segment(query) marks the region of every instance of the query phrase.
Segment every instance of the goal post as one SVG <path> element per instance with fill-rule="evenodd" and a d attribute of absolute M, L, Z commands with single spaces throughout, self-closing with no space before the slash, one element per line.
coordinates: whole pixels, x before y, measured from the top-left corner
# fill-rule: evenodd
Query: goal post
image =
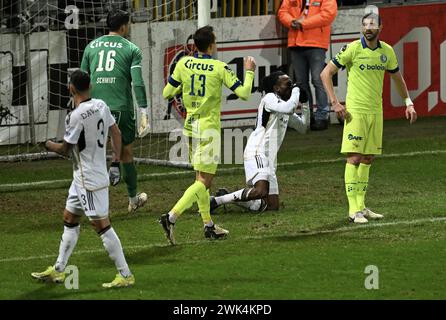
<path fill-rule="evenodd" d="M 197 5 L 197 27 L 200 28 L 210 24 L 211 14 L 210 14 L 211 9 L 210 2 L 209 0 L 198 0 Z"/>
<path fill-rule="evenodd" d="M 130 40 L 139 46 L 143 53 L 143 73 L 150 112 L 151 132 L 145 137 L 136 139 L 134 145 L 135 157 L 140 162 L 166 165 L 187 166 L 176 160 L 170 162 L 168 157 L 170 148 L 177 141 L 169 141 L 169 132 L 183 126 L 181 113 L 167 109 L 180 108 L 178 103 L 159 100 L 154 104 L 152 86 L 154 69 L 162 73 L 175 65 L 167 59 L 153 59 L 154 55 L 164 56 L 167 52 L 153 52 L 151 44 L 153 38 L 150 31 L 153 24 L 169 23 L 171 38 L 167 51 L 173 48 L 187 47 L 186 41 L 176 39 L 176 30 L 186 29 L 190 32 L 196 28 L 198 14 L 195 0 L 176 1 L 120 0 L 92 0 L 82 1 L 38 0 L 32 1 L 3 1 L 0 15 L 0 161 L 17 161 L 41 159 L 54 156 L 42 149 L 40 143 L 50 139 L 61 141 L 63 137 L 66 114 L 73 108 L 67 87 L 70 73 L 80 65 L 84 49 L 90 41 L 107 33 L 106 17 L 111 8 L 117 8 L 131 13 L 131 29 Z M 139 115 L 135 105 L 135 116 Z"/>
<path fill-rule="evenodd" d="M 43 158 L 50 155 L 38 144 L 49 139 L 62 141 L 65 128 L 65 116 L 73 108 L 68 90 L 69 74 L 80 66 L 84 49 L 90 41 L 108 33 L 106 22 L 107 13 L 114 7 L 131 13 L 131 31 L 130 38 L 143 52 L 142 67 L 148 102 L 151 130 L 146 136 L 135 140 L 134 155 L 139 162 L 179 166 L 187 166 L 187 157 L 177 157 L 174 152 L 181 143 L 181 129 L 184 123 L 185 111 L 180 94 L 167 102 L 162 96 L 162 89 L 179 59 L 195 52 L 192 36 L 198 26 L 213 24 L 219 39 L 223 39 L 223 18 L 238 18 L 238 23 L 247 15 L 270 15 L 277 1 L 205 0 L 60 0 L 25 0 L 13 1 L 3 0 L 0 14 L 0 161 L 18 161 Z M 227 60 L 240 72 L 238 57 L 231 55 L 231 51 L 226 50 Z M 225 114 L 227 127 L 238 115 L 231 110 Z M 249 125 L 252 115 L 248 114 L 236 125 Z M 240 102 L 230 108 L 248 108 Z M 259 16 L 255 23 L 261 25 L 265 19 Z"/>

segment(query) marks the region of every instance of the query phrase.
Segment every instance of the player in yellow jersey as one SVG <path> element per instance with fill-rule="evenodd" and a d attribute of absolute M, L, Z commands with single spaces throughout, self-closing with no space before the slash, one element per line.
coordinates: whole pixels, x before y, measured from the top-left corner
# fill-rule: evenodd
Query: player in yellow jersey
<path fill-rule="evenodd" d="M 368 185 L 370 167 L 374 159 L 374 156 L 382 153 L 383 114 L 382 107 L 382 96 L 384 75 L 387 70 L 396 85 L 400 96 L 405 100 L 406 106 L 405 115 L 412 125 L 416 120 L 417 115 L 407 89 L 406 84 L 399 69 L 397 59 L 393 48 L 385 42 L 378 40 L 382 27 L 381 19 L 377 13 L 369 12 L 362 19 L 362 37 L 343 48 L 327 65 L 321 74 L 322 79 L 333 109 L 339 117 L 345 119 L 341 152 L 347 156 L 345 171 L 345 185 L 349 206 L 349 221 L 356 223 L 367 223 L 369 219 L 381 219 L 383 215 L 375 213 L 365 206 L 365 196 Z M 348 75 L 346 106 L 342 105 L 336 97 L 333 86 L 332 77 L 339 69 L 344 67 L 347 69 Z"/>
<path fill-rule="evenodd" d="M 223 84 L 235 93 L 239 98 L 247 100 L 251 94 L 254 76 L 255 64 L 254 58 L 250 57 L 245 58 L 245 67 L 246 71 L 243 84 L 237 77 L 233 71 L 224 62 L 211 58 L 216 49 L 216 37 L 211 26 L 206 26 L 197 30 L 192 38 L 199 52 L 192 57 L 188 56 L 183 58 L 178 62 L 163 91 L 164 98 L 171 98 L 182 91 L 183 101 L 187 111 L 183 132 L 185 136 L 189 137 L 190 160 L 196 173 L 196 180 L 185 192 L 181 198 L 169 212 L 160 216 L 160 222 L 170 243 L 175 245 L 174 232 L 174 226 L 177 218 L 187 209 L 191 207 L 196 201 L 204 224 L 205 238 L 215 239 L 225 237 L 228 231 L 214 224 L 210 215 L 210 199 L 209 190 L 219 162 L 220 154 L 220 119 L 222 88 Z"/>

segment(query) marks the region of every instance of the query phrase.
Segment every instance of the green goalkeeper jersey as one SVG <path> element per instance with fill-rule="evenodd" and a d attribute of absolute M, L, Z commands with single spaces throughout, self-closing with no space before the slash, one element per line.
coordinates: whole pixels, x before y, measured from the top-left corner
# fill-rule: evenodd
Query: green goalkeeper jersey
<path fill-rule="evenodd" d="M 185 121 L 183 133 L 187 136 L 202 137 L 206 134 L 206 130 L 211 129 L 217 131 L 220 135 L 220 120 L 222 88 L 223 84 L 242 99 L 247 100 L 251 93 L 254 75 L 254 71 L 247 71 L 245 77 L 244 84 L 240 81 L 232 70 L 224 62 L 213 59 L 211 56 L 203 54 L 196 54 L 194 57 L 190 56 L 184 57 L 178 62 L 163 91 L 164 98 L 170 98 L 182 91 L 183 102 L 186 108 L 187 114 Z"/>
<path fill-rule="evenodd" d="M 394 51 L 392 47 L 383 41 L 378 41 L 378 46 L 374 49 L 370 49 L 363 38 L 352 42 L 342 49 L 331 61 L 339 68 L 346 67 L 348 74 L 348 79 L 346 103 L 347 110 L 368 114 L 375 114 L 382 113 L 382 101 L 383 83 L 385 71 L 392 73 L 399 71 L 397 59 Z"/>
<path fill-rule="evenodd" d="M 132 91 L 132 83 L 135 93 L 135 97 L 139 107 L 147 107 L 147 102 L 144 83 L 142 77 L 142 51 L 134 44 L 120 35 L 104 35 L 90 42 L 85 49 L 82 60 L 81 69 L 89 73 L 91 77 L 92 90 L 91 94 L 93 98 L 103 99 L 112 111 L 134 111 Z"/>

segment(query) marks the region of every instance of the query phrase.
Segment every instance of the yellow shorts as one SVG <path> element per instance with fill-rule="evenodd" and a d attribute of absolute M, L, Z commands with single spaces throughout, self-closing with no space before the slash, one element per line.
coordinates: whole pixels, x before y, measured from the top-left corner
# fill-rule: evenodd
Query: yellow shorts
<path fill-rule="evenodd" d="M 210 137 L 205 139 L 201 138 L 189 138 L 189 158 L 194 170 L 211 174 L 215 174 L 217 170 L 218 165 L 220 161 L 221 147 L 221 140 L 220 136 L 217 137 Z"/>
<path fill-rule="evenodd" d="M 344 123 L 343 137 L 341 149 L 341 153 L 345 154 L 350 153 L 357 153 L 365 155 L 377 155 L 382 154 L 383 117 L 383 114 L 367 114 L 351 112 L 349 121 L 345 120 Z"/>

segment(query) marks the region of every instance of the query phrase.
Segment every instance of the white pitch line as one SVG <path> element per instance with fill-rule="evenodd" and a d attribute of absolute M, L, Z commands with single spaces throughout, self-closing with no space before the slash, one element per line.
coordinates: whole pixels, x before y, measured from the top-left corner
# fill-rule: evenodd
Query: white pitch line
<path fill-rule="evenodd" d="M 434 218 L 430 218 L 398 221 L 381 223 L 373 223 L 361 225 L 356 225 L 349 227 L 343 227 L 330 230 L 304 231 L 289 233 L 283 236 L 290 237 L 301 237 L 325 234 L 330 234 L 353 231 L 360 229 L 378 228 L 399 225 L 413 225 L 423 223 L 446 222 L 446 217 L 436 217 Z M 25 261 L 43 259 L 56 258 L 57 254 L 49 254 L 51 255 L 46 255 L 22 257 L 15 257 L 0 259 L 0 263 L 8 262 Z M 125 251 L 141 249 L 147 249 L 157 247 L 169 247 L 171 246 L 164 243 L 154 243 L 147 245 L 140 245 L 128 246 L 123 248 Z M 235 238 L 235 239 L 244 241 L 249 240 L 258 240 L 280 238 L 280 235 L 270 235 L 266 236 L 248 236 Z M 87 249 L 73 252 L 73 255 L 80 255 L 104 252 L 104 249 Z M 180 243 L 180 245 L 191 245 L 205 243 L 209 242 L 209 240 L 197 240 L 193 241 L 185 241 Z"/>
<path fill-rule="evenodd" d="M 22 183 L 0 184 L 0 190 L 6 190 L 4 189 L 27 187 L 43 185 L 48 185 L 60 183 L 70 183 L 73 179 L 61 179 L 59 180 L 48 180 Z M 433 150 L 429 151 L 421 151 L 402 153 L 387 154 L 381 155 L 377 158 L 387 158 L 410 157 L 414 156 L 425 155 L 446 154 L 446 150 Z M 326 159 L 321 159 L 302 161 L 290 162 L 286 162 L 278 163 L 278 167 L 285 166 L 300 165 L 311 164 L 315 164 L 332 163 L 345 161 L 345 157 L 338 157 L 340 158 Z M 164 177 L 168 176 L 187 175 L 191 175 L 191 170 L 187 170 L 169 172 L 159 173 L 141 174 L 137 175 L 141 178 Z M 220 172 L 241 171 L 245 169 L 242 165 L 237 167 L 223 168 L 217 170 Z"/>
<path fill-rule="evenodd" d="M 377 156 L 376 159 L 385 158 L 411 157 L 414 156 L 425 155 L 446 154 L 446 150 L 428 150 L 424 151 L 418 151 L 402 153 L 384 154 Z M 344 157 L 338 157 L 340 158 L 326 159 L 318 159 L 306 161 L 290 162 L 283 162 L 278 164 L 278 166 L 285 166 L 296 165 L 309 164 L 328 163 L 341 162 L 347 159 Z"/>
<path fill-rule="evenodd" d="M 11 188 L 20 187 L 33 186 L 46 185 L 58 183 L 67 183 L 72 181 L 72 179 L 62 179 L 58 180 L 47 180 L 31 182 L 19 183 L 4 184 L 0 184 L 0 188 L 4 189 Z"/>

